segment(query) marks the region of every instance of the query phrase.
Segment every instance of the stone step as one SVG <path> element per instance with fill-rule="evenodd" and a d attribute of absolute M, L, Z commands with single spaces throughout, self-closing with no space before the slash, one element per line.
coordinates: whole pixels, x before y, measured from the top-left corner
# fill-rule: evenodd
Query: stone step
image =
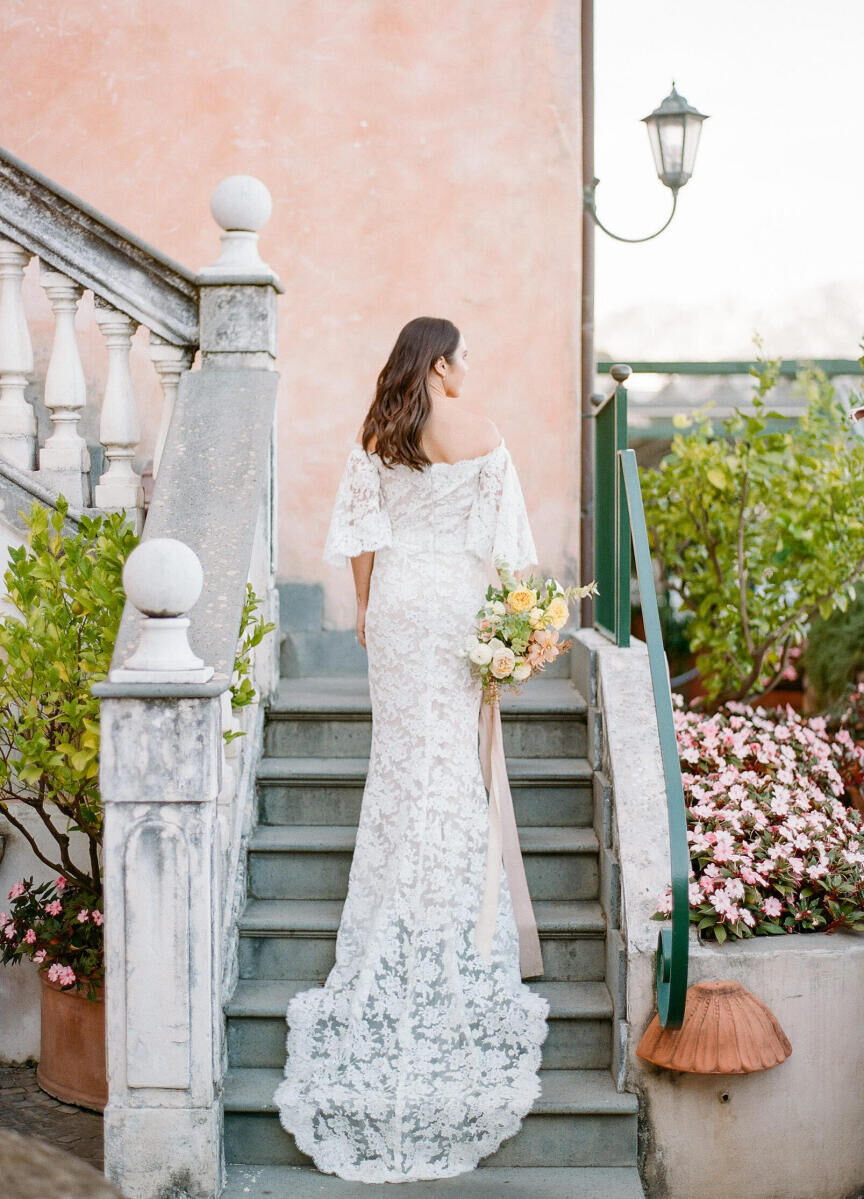
<path fill-rule="evenodd" d="M 480 1167 L 597 1167 L 636 1166 L 638 1099 L 630 1093 L 617 1093 L 608 1070 L 540 1070 L 541 1094 L 516 1135 L 503 1143 Z M 258 1165 L 311 1165 L 311 1159 L 298 1150 L 292 1136 L 281 1127 L 272 1097 L 284 1073 L 280 1068 L 228 1068 L 224 1088 L 226 1161 Z"/>
<path fill-rule="evenodd" d="M 336 935 L 344 900 L 254 899 L 249 900 L 239 922 L 239 973 L 242 978 L 275 979 L 306 978 L 324 980 L 334 964 Z M 605 977 L 605 921 L 600 904 L 593 900 L 565 902 L 539 901 L 533 905 L 541 941 L 545 978 L 549 980 L 599 981 Z"/>
<path fill-rule="evenodd" d="M 438 1195 L 463 1196 L 467 1199 L 644 1199 L 644 1193 L 636 1166 L 602 1168 L 527 1168 L 483 1167 L 448 1179 L 399 1183 L 399 1199 L 437 1199 Z M 309 1168 L 286 1166 L 257 1166 L 233 1164 L 227 1167 L 227 1184 L 221 1199 L 374 1199 L 375 1194 L 392 1196 L 392 1183 L 375 1184 L 351 1182 Z"/>
<path fill-rule="evenodd" d="M 268 708 L 264 753 L 270 756 L 325 757 L 349 757 L 368 756 L 371 744 L 371 704 L 366 677 L 317 677 L 283 678 Z M 586 752 L 585 701 L 568 678 L 536 679 L 517 696 L 506 692 L 501 701 L 502 733 L 506 757 L 584 757 Z"/>
<path fill-rule="evenodd" d="M 611 999 L 604 983 L 533 981 L 527 985 L 550 1001 L 549 1031 L 543 1046 L 543 1066 L 548 1069 L 597 1069 L 609 1066 L 611 1054 Z M 315 986 L 313 980 L 254 980 L 240 979 L 226 1008 L 229 1063 L 238 1067 L 283 1067 L 285 1058 L 286 1023 L 285 1016 L 288 1002 L 296 992 Z"/>
<path fill-rule="evenodd" d="M 316 631 L 322 629 L 324 613 L 324 586 L 320 583 L 298 582 L 279 582 L 277 586 L 279 602 L 279 626 L 281 631 Z"/>
<path fill-rule="evenodd" d="M 366 677 L 368 670 L 367 650 L 357 641 L 354 629 L 290 628 L 282 624 L 280 655 L 280 671 L 283 678 L 322 677 Z M 546 666 L 543 671 L 544 681 L 549 678 L 570 678 L 571 668 L 569 653 L 564 653 Z M 560 640 L 566 640 L 567 630 L 560 635 Z M 302 614 L 297 619 L 304 619 Z"/>
<path fill-rule="evenodd" d="M 258 775 L 258 819 L 265 824 L 328 825 L 357 825 L 368 768 L 368 757 L 265 757 L 260 761 Z M 593 823 L 594 805 L 591 768 L 585 757 L 509 757 L 506 768 L 519 826 L 589 826 Z"/>
<path fill-rule="evenodd" d="M 357 831 L 352 826 L 270 825 L 257 827 L 250 840 L 248 880 L 250 896 L 261 899 L 345 899 Z M 599 881 L 598 844 L 593 828 L 573 828 L 535 827 L 522 830 L 519 835 L 532 900 L 569 900 L 598 898 Z"/>

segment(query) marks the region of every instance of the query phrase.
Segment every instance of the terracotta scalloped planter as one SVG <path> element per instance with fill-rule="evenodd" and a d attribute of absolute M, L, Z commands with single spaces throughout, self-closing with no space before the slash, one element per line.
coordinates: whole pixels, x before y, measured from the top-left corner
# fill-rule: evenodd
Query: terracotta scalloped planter
<path fill-rule="evenodd" d="M 95 1000 L 88 1000 L 83 992 L 61 990 L 59 985 L 49 981 L 45 970 L 40 970 L 41 992 L 41 1049 L 36 1078 L 39 1087 L 57 1099 L 99 1112 L 103 1111 L 108 1099 L 106 1070 L 104 993 Z"/>

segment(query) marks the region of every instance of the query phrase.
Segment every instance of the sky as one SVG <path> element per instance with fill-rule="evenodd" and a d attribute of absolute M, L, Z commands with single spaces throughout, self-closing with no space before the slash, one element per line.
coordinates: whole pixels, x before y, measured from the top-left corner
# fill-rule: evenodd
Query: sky
<path fill-rule="evenodd" d="M 721 358 L 746 353 L 756 330 L 764 336 L 768 353 L 856 358 L 864 326 L 864 0 L 595 0 L 595 68 L 597 211 L 604 224 L 623 236 L 642 236 L 660 227 L 670 211 L 672 196 L 655 175 L 644 118 L 668 95 L 673 79 L 680 93 L 711 119 L 705 120 L 693 178 L 679 193 L 678 211 L 668 231 L 644 245 L 623 246 L 597 230 L 596 347 L 616 357 Z"/>

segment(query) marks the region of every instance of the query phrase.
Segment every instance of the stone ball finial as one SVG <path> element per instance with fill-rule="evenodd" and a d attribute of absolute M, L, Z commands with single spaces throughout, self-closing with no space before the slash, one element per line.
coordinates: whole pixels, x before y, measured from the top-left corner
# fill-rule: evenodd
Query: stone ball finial
<path fill-rule="evenodd" d="M 211 212 L 217 224 L 226 232 L 233 231 L 258 232 L 269 219 L 272 213 L 272 199 L 268 188 L 256 177 L 248 175 L 235 175 L 223 179 L 213 191 L 210 202 Z"/>
<path fill-rule="evenodd" d="M 122 572 L 123 584 L 128 598 L 137 610 L 147 616 L 160 618 L 177 617 L 189 611 L 199 599 L 203 585 L 203 573 L 201 563 L 193 550 L 181 541 L 169 538 L 153 538 L 141 543 L 130 553 Z"/>

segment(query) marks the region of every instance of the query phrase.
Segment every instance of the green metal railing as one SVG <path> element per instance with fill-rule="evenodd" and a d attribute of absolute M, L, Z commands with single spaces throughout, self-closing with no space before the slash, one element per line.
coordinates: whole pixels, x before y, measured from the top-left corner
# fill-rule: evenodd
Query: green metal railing
<path fill-rule="evenodd" d="M 669 831 L 672 898 L 671 927 L 660 930 L 657 952 L 657 1000 L 660 1023 L 664 1028 L 679 1028 L 683 1022 L 688 976 L 689 903 L 688 884 L 690 863 L 682 779 L 675 731 L 667 661 L 664 650 L 644 510 L 635 453 L 627 447 L 627 394 L 623 384 L 631 372 L 629 367 L 613 366 L 610 372 L 618 385 L 595 409 L 595 576 L 599 590 L 594 602 L 595 628 L 621 647 L 630 646 L 630 569 L 632 544 L 647 647 L 665 783 Z"/>

